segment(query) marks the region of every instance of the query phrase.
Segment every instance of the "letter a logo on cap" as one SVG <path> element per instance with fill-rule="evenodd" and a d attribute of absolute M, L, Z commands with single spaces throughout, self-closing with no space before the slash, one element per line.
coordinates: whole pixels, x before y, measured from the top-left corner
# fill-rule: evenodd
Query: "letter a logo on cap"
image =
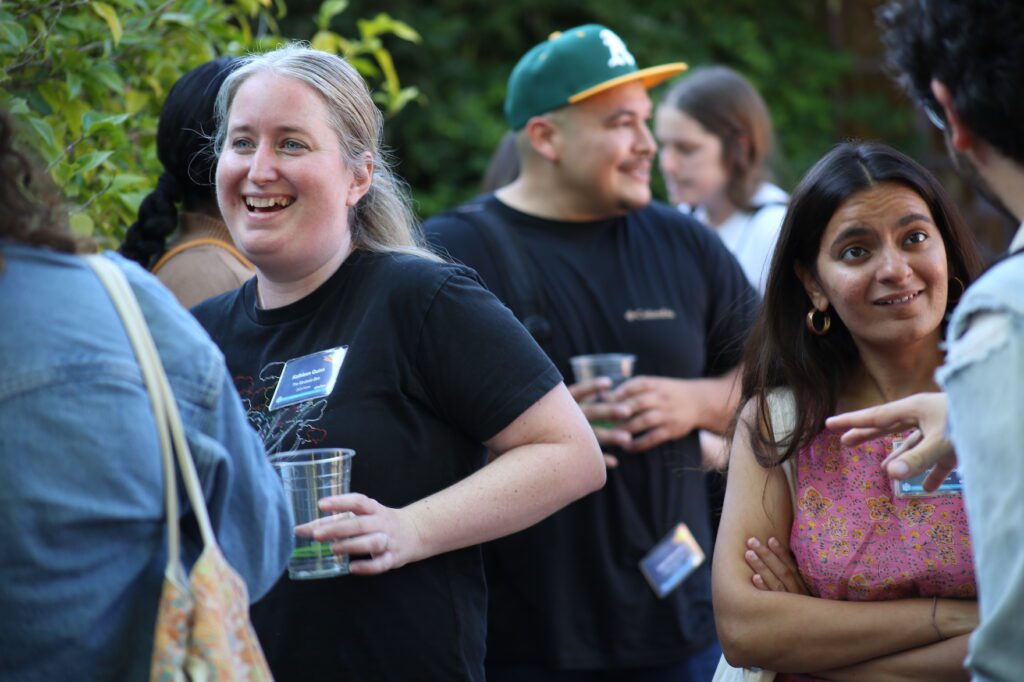
<path fill-rule="evenodd" d="M 609 29 L 603 29 L 599 35 L 601 40 L 608 49 L 610 53 L 610 57 L 608 63 L 609 68 L 635 65 L 636 61 L 620 37 Z"/>
<path fill-rule="evenodd" d="M 679 62 L 641 69 L 637 68 L 635 59 L 622 39 L 609 28 L 596 24 L 588 24 L 551 35 L 549 39 L 531 48 L 517 63 L 509 78 L 505 104 L 506 120 L 512 130 L 521 130 L 531 118 L 583 100 L 622 84 L 635 81 L 642 83 L 645 88 L 650 88 L 687 69 L 686 63 Z"/>

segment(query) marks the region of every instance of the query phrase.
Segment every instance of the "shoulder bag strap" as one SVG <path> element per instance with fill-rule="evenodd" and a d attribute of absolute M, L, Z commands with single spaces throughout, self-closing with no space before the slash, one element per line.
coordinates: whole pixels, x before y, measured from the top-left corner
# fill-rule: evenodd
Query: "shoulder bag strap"
<path fill-rule="evenodd" d="M 777 444 L 793 436 L 796 422 L 796 410 L 794 397 L 791 390 L 782 388 L 771 391 L 767 396 L 772 432 Z M 783 461 L 781 466 L 786 477 L 794 513 L 796 512 L 797 500 L 794 465 L 794 458 Z M 778 452 L 781 457 L 784 448 L 780 447 Z"/>
<path fill-rule="evenodd" d="M 475 201 L 456 208 L 455 213 L 472 224 L 476 228 L 491 254 L 507 292 L 509 307 L 538 344 L 547 351 L 552 332 L 550 323 L 544 314 L 538 274 L 534 265 L 525 254 L 525 248 L 520 236 L 486 208 L 483 202 Z"/>
<path fill-rule="evenodd" d="M 108 292 L 122 321 L 137 358 L 150 399 L 157 427 L 163 461 L 165 500 L 168 522 L 169 566 L 180 566 L 180 531 L 178 517 L 178 505 L 172 449 L 176 454 L 186 490 L 206 546 L 217 545 L 199 480 L 185 435 L 176 401 L 141 309 L 125 276 L 115 264 L 101 255 L 85 256 L 85 261 L 93 270 Z"/>

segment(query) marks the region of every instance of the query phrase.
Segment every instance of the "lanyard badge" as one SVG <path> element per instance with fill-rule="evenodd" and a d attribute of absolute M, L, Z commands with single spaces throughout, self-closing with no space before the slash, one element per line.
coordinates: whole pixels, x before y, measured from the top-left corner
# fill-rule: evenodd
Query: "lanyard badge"
<path fill-rule="evenodd" d="M 924 489 L 923 484 L 928 475 L 927 471 L 905 480 L 893 480 L 893 490 L 895 498 L 961 495 L 963 486 L 959 470 L 955 468 L 935 491 L 928 492 Z M 892 439 L 892 452 L 903 446 L 904 439 L 897 437 Z"/>
<path fill-rule="evenodd" d="M 286 362 L 269 407 L 271 411 L 294 404 L 330 395 L 333 390 L 348 349 L 347 345 L 292 359 Z"/>
<path fill-rule="evenodd" d="M 663 599 L 705 561 L 705 555 L 685 523 L 680 523 L 670 532 L 641 559 L 639 566 L 642 573 L 658 597 Z"/>

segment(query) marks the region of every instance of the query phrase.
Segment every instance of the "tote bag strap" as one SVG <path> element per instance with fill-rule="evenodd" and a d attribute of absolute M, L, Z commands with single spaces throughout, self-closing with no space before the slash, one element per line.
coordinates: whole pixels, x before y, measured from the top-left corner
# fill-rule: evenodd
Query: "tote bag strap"
<path fill-rule="evenodd" d="M 178 407 L 149 329 L 137 300 L 124 274 L 112 261 L 100 255 L 89 255 L 84 258 L 105 287 L 122 321 L 138 361 L 154 413 L 163 461 L 165 503 L 168 521 L 168 564 L 175 567 L 180 566 L 180 530 L 178 518 L 178 502 L 174 471 L 174 457 L 176 453 L 188 497 L 198 522 L 204 545 L 210 546 L 216 543 L 199 480 L 185 435 Z"/>

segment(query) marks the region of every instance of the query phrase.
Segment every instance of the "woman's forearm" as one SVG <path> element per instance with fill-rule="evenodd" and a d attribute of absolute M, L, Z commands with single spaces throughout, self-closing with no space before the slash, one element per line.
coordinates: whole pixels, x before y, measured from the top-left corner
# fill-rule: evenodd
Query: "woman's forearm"
<path fill-rule="evenodd" d="M 965 634 L 933 644 L 878 658 L 864 663 L 825 672 L 819 674 L 835 682 L 857 682 L 870 679 L 874 682 L 910 682 L 920 680 L 926 680 L 938 682 L 955 682 L 968 680 L 970 676 L 962 664 L 967 654 L 969 634 Z"/>
<path fill-rule="evenodd" d="M 777 538 L 784 553 L 792 527 L 792 504 L 785 476 L 780 468 L 763 469 L 757 461 L 749 444 L 749 431 L 760 417 L 752 400 L 743 409 L 730 460 L 725 506 L 712 565 L 714 607 L 719 638 L 727 659 L 733 666 L 758 667 L 783 672 L 812 673 L 846 667 L 929 645 L 970 631 L 977 625 L 977 602 L 924 598 L 869 602 L 838 601 L 785 592 L 764 591 L 754 586 L 754 572 L 745 558 L 750 538 Z"/>
<path fill-rule="evenodd" d="M 730 604 L 716 601 L 716 617 L 719 637 L 728 660 L 734 665 L 761 667 L 782 672 L 804 673 L 841 668 L 937 642 L 940 638 L 931 622 L 932 599 L 909 599 L 878 602 L 845 602 L 795 594 L 759 591 L 752 587 L 737 594 Z"/>
<path fill-rule="evenodd" d="M 583 447 L 560 444 L 536 444 L 511 450 L 472 475 L 437 493 L 405 507 L 402 512 L 413 516 L 423 547 L 425 557 L 494 539 L 523 529 L 537 522 L 578 498 L 600 487 L 604 480 L 604 465 L 596 444 Z"/>
<path fill-rule="evenodd" d="M 558 386 L 488 444 L 497 457 L 477 472 L 445 489 L 407 506 L 400 512 L 412 520 L 421 542 L 421 558 L 500 537 L 526 528 L 580 497 L 601 487 L 605 480 L 605 468 L 598 445 L 589 426 L 564 386 Z"/>
<path fill-rule="evenodd" d="M 382 573 L 434 555 L 490 540 L 525 528 L 572 501 L 602 486 L 605 480 L 605 468 L 597 442 L 587 422 L 563 384 L 558 385 L 485 444 L 498 457 L 477 472 L 440 491 L 397 510 L 357 493 L 321 498 L 320 509 L 332 515 L 297 528 L 297 534 L 330 544 L 334 554 L 370 555 L 350 562 L 351 573 L 366 575 Z"/>

